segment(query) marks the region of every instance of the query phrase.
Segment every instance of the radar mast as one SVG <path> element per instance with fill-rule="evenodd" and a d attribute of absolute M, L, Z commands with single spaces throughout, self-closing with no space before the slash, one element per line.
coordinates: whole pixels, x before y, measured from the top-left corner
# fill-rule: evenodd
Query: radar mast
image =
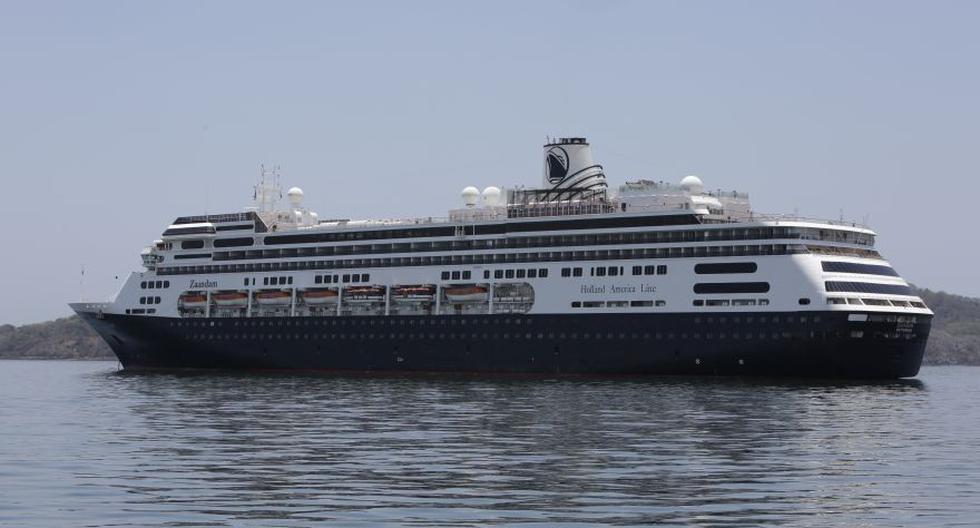
<path fill-rule="evenodd" d="M 260 167 L 260 179 L 259 183 L 255 185 L 253 196 L 257 210 L 261 212 L 268 212 L 276 210 L 276 206 L 282 197 L 282 189 L 280 183 L 280 169 L 279 165 L 267 170 L 263 163 Z"/>

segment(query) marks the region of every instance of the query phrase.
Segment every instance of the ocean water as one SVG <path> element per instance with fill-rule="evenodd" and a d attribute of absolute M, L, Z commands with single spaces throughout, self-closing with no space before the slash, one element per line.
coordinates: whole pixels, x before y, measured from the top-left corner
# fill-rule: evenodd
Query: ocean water
<path fill-rule="evenodd" d="M 376 526 L 591 526 L 595 525 L 732 526 L 980 526 L 980 368 L 925 367 L 916 381 L 871 384 L 732 379 L 488 379 L 468 377 L 360 377 L 210 374 L 119 374 L 113 362 L 0 361 L 0 526 Z"/>

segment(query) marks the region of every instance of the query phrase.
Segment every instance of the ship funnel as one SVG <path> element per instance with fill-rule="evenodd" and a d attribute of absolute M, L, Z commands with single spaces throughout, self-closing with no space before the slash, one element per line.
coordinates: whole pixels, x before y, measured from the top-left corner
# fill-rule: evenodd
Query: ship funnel
<path fill-rule="evenodd" d="M 585 191 L 604 191 L 607 187 L 606 180 L 601 165 L 595 164 L 592 157 L 591 148 L 585 138 L 560 138 L 544 144 L 544 168 L 542 189 L 561 190 L 560 194 L 565 198 L 573 198 Z"/>

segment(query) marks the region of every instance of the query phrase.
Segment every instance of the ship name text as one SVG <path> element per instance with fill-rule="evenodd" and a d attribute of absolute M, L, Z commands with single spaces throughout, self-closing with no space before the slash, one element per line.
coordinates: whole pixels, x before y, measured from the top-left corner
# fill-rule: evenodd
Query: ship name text
<path fill-rule="evenodd" d="M 190 289 L 213 288 L 218 288 L 218 283 L 214 280 L 206 279 L 202 281 L 191 279 L 190 284 L 188 287 Z"/>
<path fill-rule="evenodd" d="M 655 285 L 643 283 L 638 285 L 582 285 L 580 288 L 580 294 L 591 294 L 598 295 L 608 293 L 616 294 L 631 293 L 653 293 L 657 291 Z"/>

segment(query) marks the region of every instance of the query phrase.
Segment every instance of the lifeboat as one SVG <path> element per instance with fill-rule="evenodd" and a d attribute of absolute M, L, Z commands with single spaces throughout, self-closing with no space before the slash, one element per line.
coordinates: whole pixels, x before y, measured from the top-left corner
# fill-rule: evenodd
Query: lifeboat
<path fill-rule="evenodd" d="M 347 300 L 354 302 L 360 301 L 365 302 L 371 302 L 381 300 L 384 298 L 385 292 L 385 288 L 381 286 L 352 286 L 347 288 L 346 288 L 344 293 Z"/>
<path fill-rule="evenodd" d="M 318 305 L 336 303 L 339 294 L 334 290 L 328 289 L 318 289 L 316 290 L 309 290 L 301 293 L 302 300 L 309 305 Z"/>
<path fill-rule="evenodd" d="M 268 291 L 264 292 L 259 292 L 255 294 L 255 300 L 257 304 L 267 306 L 278 306 L 289 305 L 291 302 L 291 295 L 289 292 L 281 291 Z"/>
<path fill-rule="evenodd" d="M 207 296 L 203 294 L 184 294 L 179 297 L 180 304 L 184 309 L 204 308 L 207 303 Z"/>
<path fill-rule="evenodd" d="M 417 286 L 403 286 L 395 287 L 392 292 L 393 297 L 397 301 L 431 300 L 435 293 L 435 287 L 430 285 L 421 285 Z"/>
<path fill-rule="evenodd" d="M 449 301 L 458 303 L 469 302 L 478 302 L 487 300 L 488 288 L 481 286 L 456 286 L 454 287 L 448 287 L 444 289 L 446 297 Z"/>
<path fill-rule="evenodd" d="M 228 293 L 214 293 L 211 297 L 215 304 L 222 307 L 243 307 L 247 305 L 247 294 L 242 292 L 230 292 Z"/>

